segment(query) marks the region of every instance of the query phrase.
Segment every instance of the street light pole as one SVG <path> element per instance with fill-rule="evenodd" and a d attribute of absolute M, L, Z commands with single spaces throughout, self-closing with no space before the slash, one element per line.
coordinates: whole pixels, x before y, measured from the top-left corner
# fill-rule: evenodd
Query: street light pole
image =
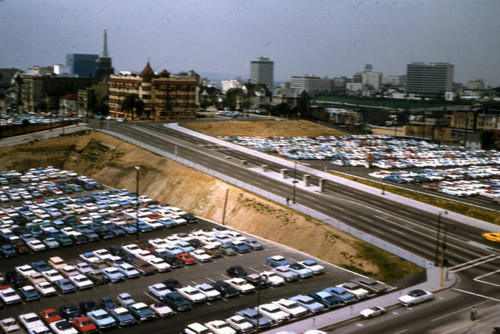
<path fill-rule="evenodd" d="M 441 218 L 442 212 L 439 212 L 438 216 L 437 227 L 436 245 L 435 256 L 435 266 L 438 266 L 438 258 L 439 250 L 440 238 L 441 222 Z"/>
<path fill-rule="evenodd" d="M 294 167 L 293 182 L 292 180 L 293 186 L 292 201 L 294 205 L 296 202 L 296 184 L 298 181 L 296 179 L 296 174 L 297 162 L 294 163 Z"/>
<path fill-rule="evenodd" d="M 138 166 L 133 167 L 136 169 L 136 241 L 139 241 L 139 177 L 140 167 Z"/>

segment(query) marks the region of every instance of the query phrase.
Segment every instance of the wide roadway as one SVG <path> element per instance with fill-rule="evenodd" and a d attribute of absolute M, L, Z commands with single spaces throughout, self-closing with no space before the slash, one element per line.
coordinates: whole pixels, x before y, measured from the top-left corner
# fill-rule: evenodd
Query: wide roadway
<path fill-rule="evenodd" d="M 436 237 L 438 225 L 438 217 L 414 207 L 397 204 L 388 200 L 379 194 L 371 194 L 337 183 L 327 182 L 325 192 L 321 193 L 306 192 L 299 188 L 296 189 L 296 198 L 298 203 L 318 211 L 367 233 L 375 236 L 422 257 L 439 264 L 442 250 L 442 242 L 436 244 Z M 254 172 L 250 169 L 264 165 L 277 172 L 284 167 L 274 161 L 264 159 L 211 143 L 195 137 L 166 128 L 162 123 L 138 123 L 119 124 L 108 122 L 94 125 L 100 127 L 117 132 L 217 171 L 241 180 L 272 193 L 285 197 L 291 197 L 293 188 L 279 180 L 268 178 Z M 446 258 L 450 266 L 466 263 L 492 255 L 497 256 L 500 252 L 500 247 L 482 240 L 481 234 L 486 231 L 450 219 L 444 213 L 441 218 L 441 227 L 447 226 Z M 477 303 L 471 296 L 475 295 L 485 299 L 489 297 L 500 299 L 500 289 L 495 285 L 479 283 L 460 271 L 462 279 L 459 293 L 469 295 L 465 298 L 456 299 L 457 306 L 465 309 Z M 489 262 L 479 262 L 472 267 L 479 274 L 488 274 L 495 270 L 495 266 Z M 318 177 L 312 176 L 313 184 L 317 182 Z M 297 171 L 296 177 L 301 179 L 301 172 Z M 244 159 L 247 164 L 241 164 Z"/>

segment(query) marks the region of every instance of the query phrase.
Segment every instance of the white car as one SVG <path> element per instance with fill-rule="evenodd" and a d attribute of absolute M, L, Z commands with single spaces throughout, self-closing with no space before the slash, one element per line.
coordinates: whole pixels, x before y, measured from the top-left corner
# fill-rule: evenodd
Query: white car
<path fill-rule="evenodd" d="M 182 296 L 188 300 L 194 303 L 200 303 L 206 301 L 207 297 L 202 293 L 198 290 L 191 286 L 188 286 L 177 289 L 177 292 Z"/>
<path fill-rule="evenodd" d="M 165 272 L 171 269 L 171 266 L 162 259 L 153 255 L 146 257 L 143 259 L 150 264 L 159 272 Z"/>
<path fill-rule="evenodd" d="M 86 262 L 79 262 L 75 264 L 75 268 L 82 274 L 85 275 L 91 271 L 93 270 L 91 266 Z"/>
<path fill-rule="evenodd" d="M 77 274 L 79 275 L 71 276 L 70 275 L 69 280 L 75 285 L 78 290 L 81 290 L 93 288 L 94 285 L 92 281 L 86 276 L 82 274 Z"/>
<path fill-rule="evenodd" d="M 59 256 L 55 256 L 50 258 L 49 257 L 48 263 L 52 268 L 57 270 L 67 265 L 64 260 L 60 257 Z"/>
<path fill-rule="evenodd" d="M 361 316 L 366 319 L 375 317 L 383 314 L 386 312 L 385 308 L 384 308 L 380 306 L 376 306 L 369 308 L 365 309 L 360 312 Z"/>
<path fill-rule="evenodd" d="M 434 295 L 430 292 L 423 290 L 419 289 L 415 289 L 410 291 L 407 295 L 402 296 L 398 298 L 400 304 L 407 307 L 428 301 L 430 301 L 434 299 Z"/>
<path fill-rule="evenodd" d="M 254 309 L 263 315 L 270 319 L 275 323 L 280 323 L 288 320 L 291 318 L 290 314 L 284 311 L 280 308 L 274 304 L 270 303 L 266 303 L 268 304 L 262 304 L 256 308 Z"/>
<path fill-rule="evenodd" d="M 76 267 L 72 265 L 69 265 L 59 268 L 59 271 L 64 277 L 69 278 L 69 277 L 79 275 L 80 273 L 76 268 Z"/>
<path fill-rule="evenodd" d="M 20 327 L 15 318 L 11 317 L 0 320 L 0 329 L 4 332 L 2 333 L 11 334 L 9 333 L 18 334 L 23 333 L 23 332 Z"/>
<path fill-rule="evenodd" d="M 168 289 L 166 285 L 162 283 L 158 283 L 148 286 L 148 288 L 149 292 L 161 300 L 162 300 L 165 295 L 172 292 L 170 289 Z"/>
<path fill-rule="evenodd" d="M 284 299 L 284 298 L 277 301 L 271 302 L 278 307 L 283 311 L 289 314 L 293 318 L 297 318 L 308 314 L 308 310 L 302 306 L 300 306 L 297 302 L 287 299 Z"/>
<path fill-rule="evenodd" d="M 94 263 L 100 261 L 100 258 L 96 256 L 93 252 L 89 252 L 81 254 L 78 256 L 84 261 L 88 263 Z"/>
<path fill-rule="evenodd" d="M 19 320 L 20 322 L 26 330 L 30 333 L 48 333 L 50 332 L 49 328 L 47 328 L 40 318 L 36 313 L 30 312 L 31 313 L 27 313 L 19 315 Z"/>
<path fill-rule="evenodd" d="M 270 284 L 270 285 L 275 286 L 283 285 L 286 283 L 284 278 L 280 276 L 279 276 L 274 272 L 269 271 L 265 271 L 261 273 L 260 272 L 260 276 Z"/>
<path fill-rule="evenodd" d="M 39 240 L 34 238 L 33 239 L 27 240 L 26 244 L 28 248 L 35 252 L 40 252 L 46 250 L 47 247 Z"/>
<path fill-rule="evenodd" d="M 53 269 L 50 270 L 42 272 L 42 274 L 46 280 L 52 283 L 56 281 L 60 280 L 64 278 L 57 270 Z"/>
<path fill-rule="evenodd" d="M 148 306 L 155 312 L 157 316 L 162 318 L 170 316 L 174 314 L 173 310 L 168 306 L 162 303 L 155 303 Z"/>
<path fill-rule="evenodd" d="M 240 333 L 246 333 L 251 332 L 254 330 L 254 326 L 248 320 L 243 317 L 239 315 L 235 315 L 231 317 L 224 320 L 232 327 L 232 328 L 236 330 Z"/>
<path fill-rule="evenodd" d="M 343 288 L 355 296 L 359 299 L 363 299 L 368 297 L 370 293 L 369 291 L 361 287 L 357 284 L 353 282 L 346 282 L 348 283 L 343 283 L 336 286 Z"/>
<path fill-rule="evenodd" d="M 108 250 L 104 249 L 99 249 L 92 252 L 98 257 L 98 258 L 102 260 L 111 259 L 113 258 L 113 256 Z"/>
<path fill-rule="evenodd" d="M 17 304 L 22 302 L 21 296 L 12 288 L 8 288 L 3 290 L 0 290 L 0 298 L 3 302 L 4 304 L 9 305 Z"/>
<path fill-rule="evenodd" d="M 49 326 L 54 333 L 57 334 L 78 334 L 78 331 L 66 320 L 61 320 L 50 323 Z"/>
<path fill-rule="evenodd" d="M 229 324 L 224 321 L 220 320 L 215 320 L 205 323 L 205 326 L 213 332 L 213 333 L 218 334 L 237 334 L 236 330 L 229 326 Z"/>
<path fill-rule="evenodd" d="M 189 334 L 210 334 L 210 330 L 208 328 L 201 324 L 197 322 L 187 325 L 185 329 L 184 328 L 184 333 Z"/>
<path fill-rule="evenodd" d="M 245 279 L 236 277 L 231 279 L 225 280 L 225 282 L 229 283 L 229 284 L 241 293 L 244 294 L 250 293 L 255 291 L 256 290 L 255 286 L 247 282 Z"/>
<path fill-rule="evenodd" d="M 323 273 L 325 268 L 324 267 L 320 265 L 314 260 L 309 259 L 309 260 L 300 261 L 299 263 L 300 263 L 310 270 L 312 270 L 315 275 Z"/>
<path fill-rule="evenodd" d="M 216 299 L 221 298 L 221 296 L 220 292 L 215 289 L 211 284 L 203 283 L 204 284 L 197 285 L 194 287 L 202 293 L 207 297 L 207 300 L 212 300 Z"/>
<path fill-rule="evenodd" d="M 138 245 L 134 244 L 128 244 L 121 247 L 128 252 L 132 254 L 136 254 L 138 252 L 142 250 Z"/>
<path fill-rule="evenodd" d="M 45 297 L 52 296 L 57 294 L 56 290 L 49 282 L 45 281 L 46 282 L 42 282 L 35 284 L 35 288 L 41 295 Z"/>
<path fill-rule="evenodd" d="M 212 256 L 211 256 L 201 249 L 198 249 L 191 252 L 190 253 L 195 259 L 201 262 L 208 262 L 212 260 Z"/>
<path fill-rule="evenodd" d="M 37 271 L 31 266 L 27 264 L 21 266 L 15 267 L 15 271 L 22 276 L 26 278 L 27 278 L 32 275 L 37 273 Z"/>
<path fill-rule="evenodd" d="M 277 274 L 277 275 L 282 277 L 288 282 L 295 281 L 299 279 L 299 275 L 291 270 L 290 269 L 288 266 L 279 266 L 274 268 L 271 270 Z"/>

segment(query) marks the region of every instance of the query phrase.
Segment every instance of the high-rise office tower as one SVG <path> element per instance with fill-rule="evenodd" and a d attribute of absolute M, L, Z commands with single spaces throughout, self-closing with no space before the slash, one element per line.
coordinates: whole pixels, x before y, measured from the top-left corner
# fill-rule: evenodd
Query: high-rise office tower
<path fill-rule="evenodd" d="M 447 63 L 411 63 L 407 65 L 407 93 L 428 96 L 442 96 L 446 92 L 452 92 L 454 65 Z"/>
<path fill-rule="evenodd" d="M 251 83 L 258 84 L 265 84 L 270 91 L 273 87 L 274 73 L 274 62 L 267 58 L 263 57 L 259 57 L 257 60 L 251 61 L 250 78 Z"/>
<path fill-rule="evenodd" d="M 97 61 L 99 56 L 95 54 L 66 54 L 66 65 L 70 67 L 71 74 L 75 74 L 82 78 L 94 77 L 96 72 L 97 66 Z"/>
<path fill-rule="evenodd" d="M 112 66 L 112 61 L 111 56 L 110 58 L 108 54 L 107 35 L 107 31 L 105 27 L 104 32 L 104 37 L 103 50 L 102 57 L 98 57 L 98 63 L 95 76 L 99 78 L 110 77 L 108 76 L 114 73 L 114 69 Z"/>

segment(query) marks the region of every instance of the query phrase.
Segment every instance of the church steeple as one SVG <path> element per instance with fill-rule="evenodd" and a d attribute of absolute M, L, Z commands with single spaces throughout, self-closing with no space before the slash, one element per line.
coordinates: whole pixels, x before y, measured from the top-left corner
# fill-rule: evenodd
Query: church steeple
<path fill-rule="evenodd" d="M 105 27 L 104 30 L 104 38 L 103 53 L 102 57 L 110 57 L 108 56 L 107 41 L 107 31 Z"/>

